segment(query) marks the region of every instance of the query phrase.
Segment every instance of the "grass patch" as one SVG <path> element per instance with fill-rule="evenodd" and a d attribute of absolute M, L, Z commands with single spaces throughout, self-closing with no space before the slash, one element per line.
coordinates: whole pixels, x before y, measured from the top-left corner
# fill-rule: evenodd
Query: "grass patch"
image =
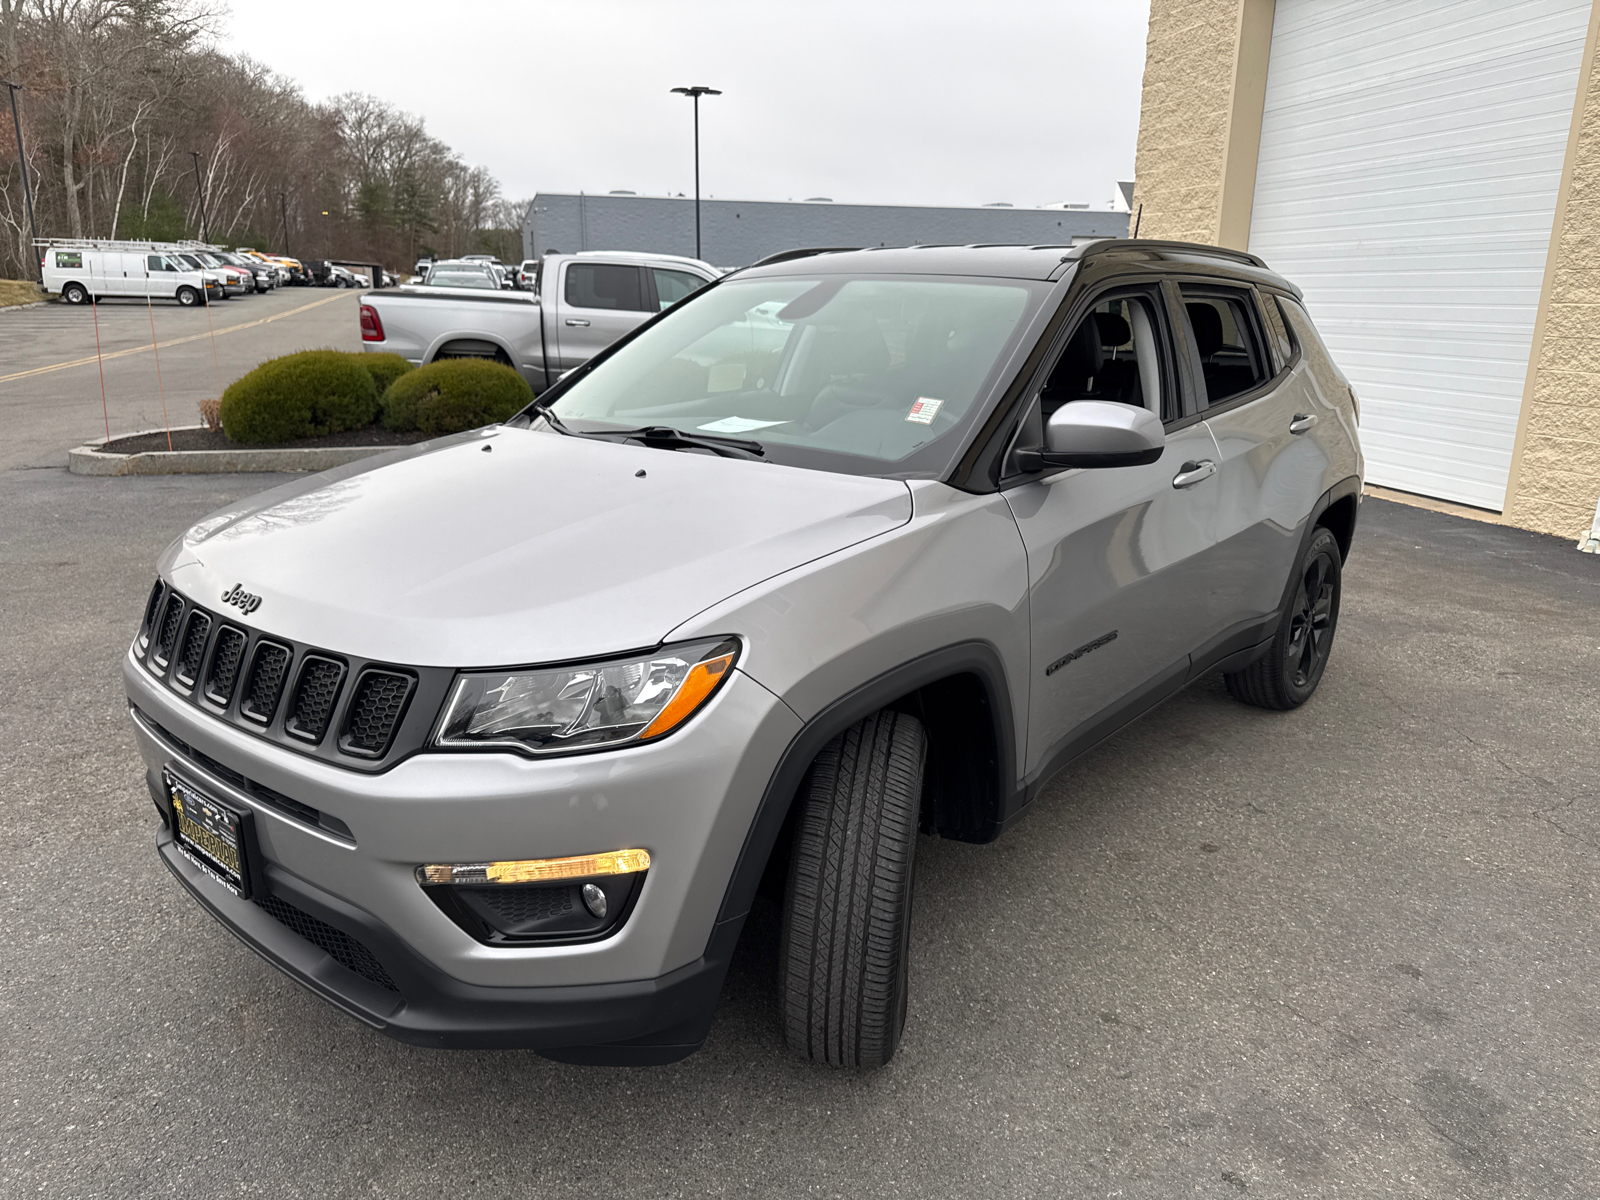
<path fill-rule="evenodd" d="M 47 296 L 39 291 L 37 283 L 33 281 L 0 279 L 0 308 L 33 303 L 46 300 Z"/>

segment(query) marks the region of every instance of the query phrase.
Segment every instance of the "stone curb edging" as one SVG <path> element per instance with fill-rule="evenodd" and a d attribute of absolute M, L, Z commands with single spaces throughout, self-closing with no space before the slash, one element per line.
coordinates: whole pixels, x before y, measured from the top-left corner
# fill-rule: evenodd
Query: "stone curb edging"
<path fill-rule="evenodd" d="M 269 448 L 202 451 L 156 451 L 133 454 L 106 453 L 103 449 L 108 439 L 101 438 L 68 451 L 68 469 L 71 474 L 98 476 L 321 471 L 394 449 L 390 446 L 365 446 L 273 449 Z M 163 428 L 118 435 L 113 440 L 149 433 L 163 433 Z M 198 429 L 204 426 L 192 425 L 182 429 Z"/>

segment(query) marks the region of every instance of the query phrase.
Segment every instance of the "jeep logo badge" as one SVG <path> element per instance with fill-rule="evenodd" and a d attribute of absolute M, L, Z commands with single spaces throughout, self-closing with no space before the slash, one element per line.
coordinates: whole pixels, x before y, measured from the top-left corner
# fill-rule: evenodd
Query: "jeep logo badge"
<path fill-rule="evenodd" d="M 261 605 L 261 597 L 244 591 L 241 584 L 236 584 L 231 588 L 224 592 L 221 598 L 223 602 L 231 604 L 237 607 L 245 614 L 253 613 Z"/>

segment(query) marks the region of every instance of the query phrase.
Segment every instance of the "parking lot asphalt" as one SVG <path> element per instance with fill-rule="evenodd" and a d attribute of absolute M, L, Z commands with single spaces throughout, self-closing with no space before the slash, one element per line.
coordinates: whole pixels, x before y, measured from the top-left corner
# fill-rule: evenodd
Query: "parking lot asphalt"
<path fill-rule="evenodd" d="M 103 301 L 96 310 L 57 302 L 0 312 L 0 471 L 17 467 L 65 466 L 67 449 L 96 438 L 150 429 L 199 423 L 198 400 L 219 396 L 221 389 L 265 359 L 305 348 L 361 349 L 355 292 L 294 286 L 186 310 L 167 300 L 150 305 L 127 298 Z M 95 318 L 103 361 L 97 358 Z"/>
<path fill-rule="evenodd" d="M 765 910 L 749 926 L 705 1048 L 674 1066 L 623 1071 L 556 1065 L 527 1052 L 432 1052 L 389 1042 L 288 982 L 200 912 L 163 869 L 118 675 L 161 546 L 196 517 L 282 477 L 77 478 L 58 469 L 0 470 L 0 1081 L 0 1195 L 94 1197 L 1070 1196 L 1591 1197 L 1600 1191 L 1600 938 L 1594 917 L 1600 829 L 1595 730 L 1600 727 L 1600 561 L 1549 538 L 1372 500 L 1363 505 L 1331 667 L 1314 701 L 1289 715 L 1250 710 L 1205 680 L 1101 746 L 1056 779 L 1027 820 L 991 847 L 921 840 L 908 1031 L 897 1059 L 878 1073 L 835 1072 L 792 1059 L 780 1039 L 774 987 L 776 920 Z"/>

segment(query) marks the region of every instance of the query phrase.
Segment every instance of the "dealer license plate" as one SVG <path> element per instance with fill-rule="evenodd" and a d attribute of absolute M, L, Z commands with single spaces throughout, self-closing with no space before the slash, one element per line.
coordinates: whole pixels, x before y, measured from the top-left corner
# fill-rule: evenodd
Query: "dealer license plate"
<path fill-rule="evenodd" d="M 243 898 L 249 893 L 245 827 L 246 815 L 196 790 L 190 784 L 165 771 L 164 782 L 171 798 L 176 842 L 181 852 L 196 865 L 235 894 Z"/>

